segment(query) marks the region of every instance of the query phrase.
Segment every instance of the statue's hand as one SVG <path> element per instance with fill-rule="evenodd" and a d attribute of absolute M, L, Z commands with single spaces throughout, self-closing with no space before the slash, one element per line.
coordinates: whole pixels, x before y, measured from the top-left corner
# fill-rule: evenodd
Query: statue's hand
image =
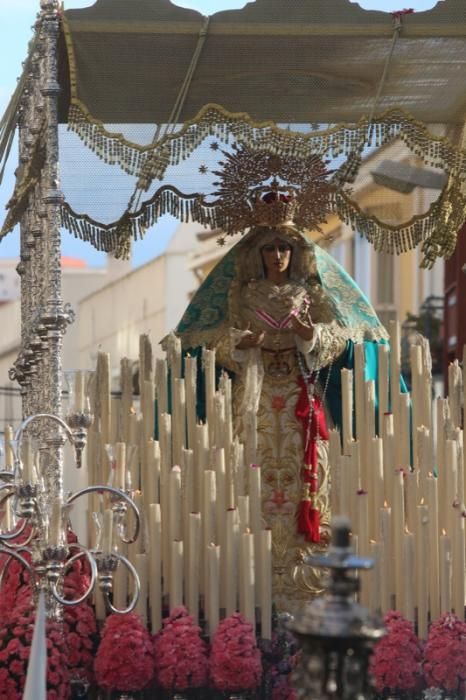
<path fill-rule="evenodd" d="M 265 334 L 264 332 L 252 333 L 254 332 L 248 332 L 240 341 L 235 347 L 240 350 L 249 349 L 261 346 L 264 340 Z"/>
<path fill-rule="evenodd" d="M 301 338 L 306 341 L 312 340 L 314 332 L 314 328 L 312 325 L 308 325 L 300 321 L 297 317 L 293 316 L 291 319 L 291 325 L 295 333 Z"/>

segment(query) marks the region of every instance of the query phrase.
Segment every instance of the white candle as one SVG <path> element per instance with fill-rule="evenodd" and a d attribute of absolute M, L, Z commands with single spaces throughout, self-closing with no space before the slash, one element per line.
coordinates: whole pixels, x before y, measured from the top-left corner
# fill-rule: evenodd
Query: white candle
<path fill-rule="evenodd" d="M 271 640 L 272 634 L 272 534 L 271 529 L 264 529 L 259 534 L 260 560 L 260 590 L 259 597 L 261 628 L 261 638 Z"/>
<path fill-rule="evenodd" d="M 186 402 L 187 429 L 188 447 L 189 449 L 194 450 L 196 438 L 196 397 L 197 375 L 197 363 L 196 358 L 188 356 L 185 359 L 185 380 Z"/>
<path fill-rule="evenodd" d="M 182 457 L 182 450 L 186 445 L 186 396 L 184 379 L 177 378 L 173 380 L 173 393 L 172 440 L 172 444 L 173 462 L 180 465 Z"/>
<path fill-rule="evenodd" d="M 411 463 L 411 454 L 410 445 L 411 441 L 410 418 L 410 393 L 400 393 L 399 398 L 400 413 L 399 416 L 399 439 L 396 443 L 399 447 L 399 456 L 398 465 L 406 469 L 410 467 Z"/>
<path fill-rule="evenodd" d="M 331 429 L 329 432 L 329 468 L 331 477 L 330 484 L 330 509 L 333 516 L 341 512 L 340 502 L 341 486 L 341 451 L 340 434 L 338 430 Z"/>
<path fill-rule="evenodd" d="M 385 413 L 389 411 L 389 352 L 388 345 L 379 343 L 377 347 L 378 357 L 378 435 L 383 436 L 383 425 Z"/>
<path fill-rule="evenodd" d="M 182 606 L 183 602 L 183 541 L 173 541 L 171 544 L 170 560 L 169 607 L 171 612 L 175 608 Z"/>
<path fill-rule="evenodd" d="M 249 496 L 239 496 L 238 499 L 239 528 L 239 533 L 244 533 L 249 527 L 250 521 Z"/>
<path fill-rule="evenodd" d="M 169 537 L 170 541 L 181 540 L 181 470 L 179 466 L 174 466 L 170 472 L 169 483 Z"/>
<path fill-rule="evenodd" d="M 405 528 L 404 489 L 404 473 L 399 469 L 395 474 L 393 482 L 392 531 L 392 538 L 394 555 L 395 573 L 396 608 L 401 610 L 403 604 L 404 578 L 402 558 L 402 551 Z"/>
<path fill-rule="evenodd" d="M 418 614 L 418 635 L 421 640 L 425 640 L 427 636 L 428 618 L 428 577 L 426 576 L 425 567 L 429 554 L 429 545 L 428 530 L 429 514 L 427 505 L 419 505 L 417 508 L 417 529 L 416 552 L 416 580 L 417 584 L 416 591 L 416 598 Z"/>
<path fill-rule="evenodd" d="M 356 428 L 357 441 L 361 444 L 365 443 L 365 399 L 365 366 L 364 345 L 357 343 L 354 347 L 354 357 L 355 367 L 354 371 L 355 385 Z"/>
<path fill-rule="evenodd" d="M 344 454 L 349 455 L 350 444 L 353 439 L 353 371 L 345 368 L 344 367 L 341 371 L 342 403 L 342 427 L 343 449 Z"/>
<path fill-rule="evenodd" d="M 246 532 L 240 535 L 240 611 L 249 622 L 255 627 L 255 573 L 254 550 L 254 538 L 252 533 Z"/>
<path fill-rule="evenodd" d="M 391 517 L 391 508 L 385 503 L 379 512 L 379 524 L 380 540 L 383 545 L 382 578 L 381 579 L 381 606 L 382 612 L 387 612 L 392 606 L 392 598 L 395 593 L 394 561 L 393 552 L 393 545 Z"/>
<path fill-rule="evenodd" d="M 226 513 L 226 524 L 225 551 L 221 553 L 225 560 L 225 577 L 224 581 L 226 616 L 230 615 L 237 610 L 237 589 L 238 579 L 234 574 L 238 569 L 238 539 L 239 535 L 238 516 L 238 510 L 235 508 L 229 508 Z"/>
<path fill-rule="evenodd" d="M 112 554 L 113 550 L 113 513 L 112 509 L 106 509 L 104 512 L 103 528 L 102 543 L 102 551 L 104 555 L 108 555 Z"/>
<path fill-rule="evenodd" d="M 135 567 L 139 578 L 140 590 L 139 597 L 136 606 L 135 611 L 139 616 L 146 627 L 147 625 L 147 591 L 148 587 L 147 576 L 147 558 L 146 554 L 140 553 L 135 556 Z"/>
<path fill-rule="evenodd" d="M 203 355 L 202 353 L 205 378 L 205 388 L 206 410 L 207 422 L 209 434 L 209 442 L 213 447 L 215 436 L 215 409 L 214 405 L 215 387 L 215 350 L 210 350 L 203 347 Z"/>
<path fill-rule="evenodd" d="M 115 456 L 115 460 L 116 464 L 115 469 L 115 484 L 116 488 L 123 490 L 125 489 L 126 481 L 126 443 L 122 442 L 118 442 L 116 445 Z"/>
<path fill-rule="evenodd" d="M 395 455 L 394 426 L 394 419 L 393 414 L 388 413 L 384 415 L 383 442 L 383 460 L 384 482 L 384 500 L 392 502 L 392 486 L 393 476 L 396 468 Z"/>
<path fill-rule="evenodd" d="M 412 428 L 413 437 L 416 436 L 416 431 L 422 424 L 423 409 L 422 404 L 422 380 L 423 376 L 422 363 L 422 350 L 420 345 L 410 345 L 410 356 L 412 383 L 412 408 L 411 412 Z M 419 465 L 419 444 L 417 440 L 413 439 L 413 465 L 416 469 Z"/>
<path fill-rule="evenodd" d="M 407 619 L 413 622 L 415 621 L 414 584 L 415 579 L 414 574 L 415 550 L 415 541 L 414 534 L 407 531 L 405 531 L 403 539 L 403 565 L 405 577 L 405 589 L 403 613 Z"/>
<path fill-rule="evenodd" d="M 204 492 L 202 513 L 204 566 L 203 576 L 204 588 L 203 592 L 207 595 L 207 585 L 208 573 L 207 568 L 208 564 L 206 555 L 208 546 L 212 542 L 216 542 L 216 520 L 215 516 L 216 504 L 216 483 L 215 472 L 212 470 L 206 470 L 204 473 Z"/>
<path fill-rule="evenodd" d="M 211 543 L 207 548 L 208 568 L 208 588 L 209 592 L 208 599 L 208 607 L 207 614 L 209 633 L 211 640 L 219 624 L 219 613 L 220 603 L 219 599 L 220 591 L 220 546 Z"/>
<path fill-rule="evenodd" d="M 439 576 L 440 570 L 439 547 L 439 530 L 438 507 L 438 499 L 437 478 L 430 474 L 426 479 L 426 499 L 429 510 L 429 565 L 428 569 L 429 573 L 429 604 L 431 620 L 436 620 L 440 615 L 440 587 Z"/>
<path fill-rule="evenodd" d="M 149 596 L 151 615 L 151 629 L 153 635 L 161 629 L 162 594 L 161 579 L 161 556 L 162 536 L 160 504 L 149 504 L 149 569 L 150 573 L 149 588 Z"/>
<path fill-rule="evenodd" d="M 451 540 L 444 529 L 439 541 L 440 573 L 440 610 L 441 614 L 447 613 L 451 612 L 452 606 L 451 594 L 452 572 L 451 549 Z"/>
<path fill-rule="evenodd" d="M 369 609 L 374 613 L 380 612 L 381 608 L 381 592 L 382 570 L 383 548 L 383 543 L 372 541 L 369 544 L 369 556 L 374 561 L 374 565 L 369 575 L 370 582 L 369 593 Z"/>
<path fill-rule="evenodd" d="M 201 514 L 198 512 L 189 513 L 189 525 L 188 548 L 187 556 L 188 560 L 188 569 L 186 598 L 188 611 L 193 617 L 197 624 L 199 617 L 199 581 L 201 569 Z"/>
<path fill-rule="evenodd" d="M 385 501 L 384 490 L 383 457 L 383 442 L 382 438 L 376 437 L 372 439 L 371 462 L 371 468 L 373 473 L 372 480 L 372 492 L 369 529 L 371 539 L 377 539 L 377 533 L 379 518 L 379 511 Z"/>

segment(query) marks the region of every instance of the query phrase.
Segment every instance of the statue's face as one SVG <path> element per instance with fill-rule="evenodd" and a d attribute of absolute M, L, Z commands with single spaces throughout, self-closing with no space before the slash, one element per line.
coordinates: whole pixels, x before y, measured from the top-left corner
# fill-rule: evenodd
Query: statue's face
<path fill-rule="evenodd" d="M 278 273 L 283 273 L 287 271 L 289 267 L 291 259 L 291 245 L 281 239 L 277 238 L 261 247 L 261 252 L 266 274 L 267 277 L 276 275 Z"/>

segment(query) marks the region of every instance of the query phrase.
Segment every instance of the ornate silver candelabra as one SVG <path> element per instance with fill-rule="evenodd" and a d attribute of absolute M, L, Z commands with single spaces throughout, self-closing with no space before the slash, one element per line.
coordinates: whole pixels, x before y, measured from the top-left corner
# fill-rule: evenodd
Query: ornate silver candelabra
<path fill-rule="evenodd" d="M 7 463 L 0 473 L 0 502 L 6 515 L 6 526 L 0 534 L 0 551 L 5 557 L 0 582 L 13 560 L 19 561 L 29 573 L 34 594 L 44 591 L 48 617 L 59 617 L 62 606 L 77 605 L 89 596 L 97 583 L 103 594 L 107 608 L 113 612 L 128 612 L 134 609 L 139 595 L 139 582 L 136 570 L 128 559 L 118 552 L 118 542 L 131 543 L 137 539 L 140 528 L 140 515 L 130 493 L 108 485 L 90 486 L 64 497 L 60 479 L 51 485 L 50 474 L 55 472 L 56 451 L 50 448 L 51 443 L 63 445 L 67 439 L 74 448 L 76 466 L 81 466 L 81 454 L 86 441 L 86 432 L 93 419 L 88 407 L 87 382 L 90 372 L 74 372 L 69 379 L 71 407 L 67 415 L 67 422 L 54 414 L 38 413 L 25 419 L 6 446 Z M 96 492 L 108 503 L 103 518 L 95 517 L 99 525 L 96 546 L 91 549 L 77 542 L 69 541 L 69 512 L 75 502 L 82 497 Z M 89 584 L 80 596 L 71 600 L 64 595 L 64 580 L 74 563 L 81 559 L 87 561 L 90 573 Z M 133 581 L 132 598 L 125 609 L 119 610 L 112 604 L 113 575 L 119 566 L 126 566 Z M 38 450 L 34 449 L 33 427 L 40 424 L 40 440 Z M 128 533 L 128 513 L 132 511 L 132 532 Z"/>

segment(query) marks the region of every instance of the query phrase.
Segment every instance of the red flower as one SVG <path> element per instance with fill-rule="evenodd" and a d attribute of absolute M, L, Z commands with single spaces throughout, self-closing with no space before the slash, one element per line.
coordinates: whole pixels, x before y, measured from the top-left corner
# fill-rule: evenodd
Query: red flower
<path fill-rule="evenodd" d="M 200 637 L 201 631 L 185 608 L 175 608 L 164 621 L 162 631 L 154 637 L 155 676 L 158 683 L 162 688 L 169 690 L 184 690 L 190 688 L 198 688 L 206 685 L 208 673 L 207 644 Z"/>
<path fill-rule="evenodd" d="M 376 687 L 379 692 L 388 691 L 417 691 L 422 687 L 423 683 L 421 666 L 422 652 L 421 645 L 414 632 L 413 625 L 397 611 L 389 611 L 383 619 L 387 629 L 387 634 L 376 646 L 371 659 L 371 671 L 375 679 Z"/>
<path fill-rule="evenodd" d="M 212 642 L 211 659 L 211 677 L 214 688 L 221 690 L 235 691 L 245 689 L 254 689 L 260 684 L 262 673 L 261 655 L 257 645 L 252 625 L 239 613 L 235 613 L 220 622 Z"/>
<path fill-rule="evenodd" d="M 434 687 L 441 687 L 459 694 L 463 695 L 466 689 L 466 623 L 459 619 L 453 614 L 447 613 L 431 625 L 424 652 L 424 662 L 423 666 L 427 684 Z"/>
<path fill-rule="evenodd" d="M 94 667 L 97 682 L 105 690 L 134 691 L 141 690 L 149 685 L 153 677 L 153 654 L 151 638 L 138 615 L 134 614 L 115 614 L 108 617 L 105 624 L 101 642 L 97 652 Z M 132 663 L 127 663 L 130 658 Z"/>

